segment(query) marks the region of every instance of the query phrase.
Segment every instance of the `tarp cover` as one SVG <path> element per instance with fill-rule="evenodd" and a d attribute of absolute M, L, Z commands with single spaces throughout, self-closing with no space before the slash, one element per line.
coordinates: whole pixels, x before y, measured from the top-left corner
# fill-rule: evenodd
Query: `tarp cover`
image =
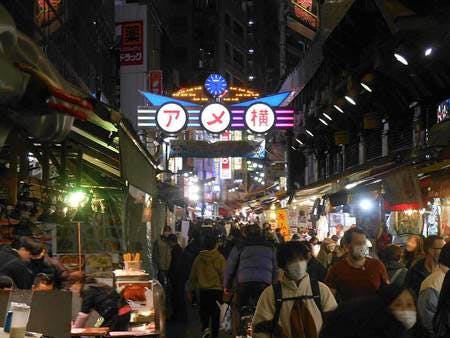
<path fill-rule="evenodd" d="M 251 158 L 260 158 L 264 157 L 264 142 L 252 141 L 220 141 L 213 143 L 205 141 L 180 141 L 176 140 L 171 142 L 170 157 L 183 157 L 206 158 L 238 157 Z"/>
<path fill-rule="evenodd" d="M 123 128 L 119 128 L 120 153 L 121 161 L 121 167 L 122 177 L 125 179 L 131 184 L 143 191 L 154 196 L 157 190 L 156 183 L 156 170 L 139 149 Z"/>

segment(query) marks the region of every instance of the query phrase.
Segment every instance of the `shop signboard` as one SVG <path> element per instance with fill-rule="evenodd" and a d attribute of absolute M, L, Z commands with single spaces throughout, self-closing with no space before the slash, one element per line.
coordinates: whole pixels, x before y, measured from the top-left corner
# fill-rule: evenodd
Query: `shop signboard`
<path fill-rule="evenodd" d="M 317 0 L 291 0 L 292 8 L 292 13 L 296 20 L 301 24 L 316 33 L 319 26 L 318 9 L 318 5 Z"/>
<path fill-rule="evenodd" d="M 159 128 L 164 131 L 171 134 L 176 133 L 182 130 L 186 127 L 187 121 L 187 114 L 184 108 L 180 105 L 176 103 L 168 103 L 160 107 L 156 114 L 156 122 Z"/>
<path fill-rule="evenodd" d="M 442 102 L 438 105 L 437 112 L 437 120 L 438 122 L 442 122 L 446 120 L 450 119 L 450 98 Z"/>
<path fill-rule="evenodd" d="M 290 238 L 290 231 L 288 219 L 288 213 L 286 208 L 282 209 L 278 209 L 275 211 L 276 215 L 276 217 L 277 227 L 280 228 L 280 232 L 285 239 L 285 240 L 289 240 Z"/>
<path fill-rule="evenodd" d="M 220 178 L 223 179 L 231 179 L 232 177 L 232 169 L 231 165 L 232 161 L 231 157 L 220 158 L 221 167 L 220 170 Z M 231 132 L 227 130 L 227 131 L 223 132 L 220 137 L 222 141 L 230 141 L 231 139 Z"/>
<path fill-rule="evenodd" d="M 161 95 L 163 91 L 163 86 L 162 82 L 163 78 L 161 70 L 151 70 L 149 73 L 149 91 L 156 94 Z"/>
<path fill-rule="evenodd" d="M 120 66 L 144 65 L 144 38 L 143 21 L 138 20 L 136 21 L 130 21 L 120 22 L 116 24 L 119 28 L 121 38 L 120 49 Z"/>
<path fill-rule="evenodd" d="M 168 103 L 175 103 L 183 107 L 187 114 L 187 123 L 185 127 L 191 129 L 203 129 L 210 133 L 221 133 L 227 130 L 241 131 L 248 128 L 252 133 L 262 135 L 273 129 L 279 129 L 286 130 L 294 127 L 294 110 L 281 106 L 285 100 L 289 97 L 290 92 L 284 92 L 236 103 L 226 105 L 218 102 L 213 102 L 204 106 L 194 102 L 186 101 L 171 97 L 167 97 L 149 92 L 139 91 L 151 105 L 149 106 L 138 106 L 137 113 L 138 127 L 145 129 L 157 128 L 156 115 L 160 107 Z"/>
<path fill-rule="evenodd" d="M 268 105 L 263 103 L 257 103 L 250 106 L 246 111 L 244 117 L 245 123 L 247 127 L 251 132 L 259 134 L 263 134 L 267 132 L 272 129 L 275 124 L 275 113 L 272 108 Z"/>
<path fill-rule="evenodd" d="M 217 134 L 221 133 L 228 129 L 231 123 L 231 114 L 227 107 L 221 104 L 217 103 L 213 103 L 204 107 L 200 114 L 200 123 L 203 128 L 210 133 Z"/>

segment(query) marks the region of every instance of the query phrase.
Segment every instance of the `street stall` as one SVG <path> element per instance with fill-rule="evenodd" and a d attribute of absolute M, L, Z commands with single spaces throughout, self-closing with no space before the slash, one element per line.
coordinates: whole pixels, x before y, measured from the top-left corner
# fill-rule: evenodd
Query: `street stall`
<path fill-rule="evenodd" d="M 151 278 L 151 238 L 160 230 L 152 227 L 152 206 L 157 195 L 156 170 L 158 164 L 143 146 L 127 120 L 116 110 L 92 97 L 89 92 L 64 80 L 36 44 L 16 29 L 13 20 L 0 5 L 0 113 L 2 117 L 0 121 L 0 243 L 9 245 L 15 236 L 33 237 L 45 244 L 48 253 L 60 262 L 69 273 L 79 271 L 99 278 L 104 282 L 112 284 L 125 276 L 145 275 L 148 297 L 139 305 L 152 313 L 145 329 L 131 325 L 140 332 L 125 333 L 73 331 L 72 336 L 106 335 L 111 336 L 164 336 L 164 311 L 163 292 Z M 78 312 L 79 301 L 72 302 L 71 293 L 51 290 L 43 301 L 36 293 L 27 305 L 31 312 L 28 330 L 59 338 L 70 337 L 71 312 Z M 120 267 L 125 263 L 120 254 L 131 250 L 140 253 L 141 268 Z M 124 279 L 116 289 L 122 293 L 133 286 L 134 280 Z M 6 311 L 8 301 L 0 302 L 0 311 Z M 139 310 L 133 319 L 142 317 Z M 112 271 L 122 271 L 121 277 L 117 274 Z"/>

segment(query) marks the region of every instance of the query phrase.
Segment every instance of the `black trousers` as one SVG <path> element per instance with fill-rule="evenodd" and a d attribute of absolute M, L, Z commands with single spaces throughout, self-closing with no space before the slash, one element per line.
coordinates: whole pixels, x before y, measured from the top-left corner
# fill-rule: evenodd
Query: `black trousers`
<path fill-rule="evenodd" d="M 129 327 L 130 317 L 130 313 L 128 313 L 121 316 L 117 315 L 116 315 L 110 318 L 105 318 L 104 323 L 103 321 L 102 327 L 107 327 L 112 331 L 128 331 Z"/>
<path fill-rule="evenodd" d="M 216 302 L 222 303 L 222 290 L 201 289 L 199 293 L 200 298 L 199 301 L 199 309 L 201 322 L 202 326 L 202 331 L 208 328 L 211 320 L 211 338 L 217 338 L 218 336 L 220 324 L 220 309 Z"/>
<path fill-rule="evenodd" d="M 237 285 L 236 294 L 236 312 L 233 316 L 234 323 L 233 326 L 233 331 L 234 335 L 246 335 L 246 328 L 243 327 L 243 323 L 241 322 L 242 308 L 246 306 L 252 306 L 256 307 L 258 301 L 260 296 L 264 290 L 268 287 L 268 284 L 261 282 L 245 282 Z"/>
<path fill-rule="evenodd" d="M 239 310 L 244 306 L 256 306 L 260 296 L 264 290 L 268 287 L 268 284 L 260 282 L 248 282 L 244 283 L 237 284 L 237 303 Z"/>

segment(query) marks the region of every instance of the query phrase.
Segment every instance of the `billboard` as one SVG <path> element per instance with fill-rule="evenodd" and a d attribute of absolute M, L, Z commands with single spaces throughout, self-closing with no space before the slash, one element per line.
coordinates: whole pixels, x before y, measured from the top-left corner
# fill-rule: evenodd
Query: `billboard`
<path fill-rule="evenodd" d="M 129 21 L 116 23 L 117 31 L 120 35 L 120 66 L 139 65 L 143 65 L 144 61 L 144 41 L 143 20 L 137 21 Z"/>
<path fill-rule="evenodd" d="M 293 13 L 295 18 L 301 23 L 310 29 L 316 32 L 318 28 L 318 5 L 317 1 L 313 0 L 292 0 L 291 2 L 293 5 Z"/>

